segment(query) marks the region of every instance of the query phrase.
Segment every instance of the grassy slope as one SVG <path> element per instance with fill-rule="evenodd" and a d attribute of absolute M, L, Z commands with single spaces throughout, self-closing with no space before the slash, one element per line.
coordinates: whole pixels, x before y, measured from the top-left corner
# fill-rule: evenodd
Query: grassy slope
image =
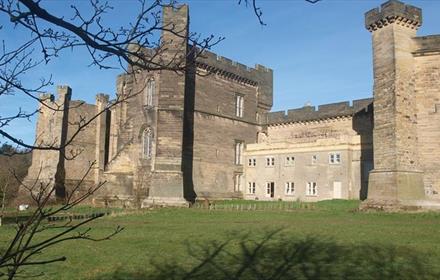
<path fill-rule="evenodd" d="M 327 252 L 326 258 L 340 262 L 345 258 L 344 262 L 354 262 L 349 267 L 356 267 L 356 261 L 369 256 L 368 263 L 380 262 L 375 269 L 383 266 L 384 258 L 415 256 L 419 260 L 406 260 L 410 263 L 420 261 L 436 269 L 440 264 L 440 215 L 431 213 L 413 214 L 361 213 L 352 210 L 357 206 L 357 202 L 349 201 L 318 202 L 313 210 L 301 209 L 291 212 L 265 211 L 213 211 L 190 209 L 163 209 L 133 214 L 102 218 L 93 224 L 94 231 L 98 236 L 108 233 L 117 225 L 125 226 L 125 230 L 111 241 L 97 243 L 85 241 L 81 243 L 71 242 L 51 249 L 48 254 L 66 254 L 69 260 L 63 263 L 45 266 L 45 279 L 146 279 L 166 279 L 170 277 L 158 276 L 160 268 L 169 269 L 165 264 L 172 261 L 174 267 L 190 270 L 200 262 L 195 259 L 202 256 L 202 249 L 206 249 L 214 241 L 220 242 L 231 239 L 227 249 L 231 252 L 239 252 L 240 241 L 248 234 L 247 239 L 260 240 L 276 229 L 283 229 L 271 240 L 278 251 L 270 258 L 276 258 L 283 250 L 276 240 L 280 240 L 288 247 L 291 240 L 307 240 L 314 237 L 310 243 L 318 249 L 309 253 L 318 255 L 323 251 Z M 0 247 L 4 246 L 6 240 L 12 233 L 12 227 L 0 227 Z M 348 260 L 350 253 L 337 247 L 358 248 L 363 245 L 363 253 L 353 253 L 352 259 Z M 219 260 L 226 267 L 231 266 L 231 260 L 226 257 Z M 331 272 L 326 272 L 322 278 L 330 278 Z M 380 248 L 390 248 L 383 253 Z M 255 277 L 243 278 L 239 279 L 251 279 Z M 390 265 L 397 267 L 394 262 Z M 173 271 L 174 276 L 179 274 Z"/>

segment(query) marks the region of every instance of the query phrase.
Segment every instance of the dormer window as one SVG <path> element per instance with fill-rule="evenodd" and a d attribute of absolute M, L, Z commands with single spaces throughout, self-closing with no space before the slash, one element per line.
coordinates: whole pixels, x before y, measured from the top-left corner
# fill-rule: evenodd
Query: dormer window
<path fill-rule="evenodd" d="M 153 99 L 155 91 L 155 80 L 150 78 L 150 79 L 147 80 L 144 93 L 144 105 L 148 107 L 152 107 L 153 105 Z"/>

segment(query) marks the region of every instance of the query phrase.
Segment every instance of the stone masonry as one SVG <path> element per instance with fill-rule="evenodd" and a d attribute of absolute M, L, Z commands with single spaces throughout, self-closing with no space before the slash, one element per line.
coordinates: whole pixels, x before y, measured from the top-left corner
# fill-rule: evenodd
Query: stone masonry
<path fill-rule="evenodd" d="M 374 98 L 292 109 L 285 112 L 270 112 L 273 102 L 273 71 L 262 65 L 249 67 L 207 51 L 195 59 L 190 52 L 185 34 L 189 33 L 189 10 L 185 4 L 179 8 L 164 7 L 162 24 L 175 26 L 184 33 L 180 36 L 164 30 L 161 44 L 167 44 L 167 51 L 163 52 L 160 59 L 164 61 L 177 57 L 186 68 L 183 74 L 166 70 L 148 71 L 132 68 L 117 78 L 117 99 L 137 93 L 115 106 L 106 94 L 98 94 L 95 106 L 71 99 L 71 89 L 66 86 L 59 87 L 57 100 L 49 94 L 43 96 L 48 105 L 59 106 L 67 109 L 53 113 L 43 105 L 37 125 L 37 142 L 61 144 L 69 140 L 78 124 L 90 120 L 90 124 L 61 152 L 34 151 L 32 164 L 26 182 L 37 180 L 56 185 L 57 196 L 62 197 L 83 179 L 85 187 L 107 182 L 92 199 L 97 202 L 131 205 L 167 204 L 184 205 L 197 199 L 228 199 L 235 198 L 277 200 L 367 199 L 363 206 L 382 208 L 429 204 L 426 199 L 435 200 L 440 190 L 440 35 L 417 37 L 416 32 L 422 23 L 421 9 L 393 0 L 365 14 L 366 27 L 372 33 L 374 77 Z M 74 161 L 61 155 L 76 154 Z M 93 161 L 92 171 L 86 173 Z"/>
<path fill-rule="evenodd" d="M 437 79 L 440 65 L 439 36 L 417 37 L 416 32 L 422 23 L 422 13 L 421 9 L 396 1 L 388 1 L 381 6 L 366 13 L 365 18 L 366 28 L 372 33 L 374 77 L 374 129 L 373 133 L 374 151 L 374 169 L 370 174 L 370 179 L 367 205 L 379 205 L 380 207 L 390 205 L 419 205 L 425 198 L 425 192 L 431 195 L 438 191 L 438 164 L 432 157 L 438 158 L 440 152 L 438 145 L 439 141 L 436 134 L 440 131 L 440 124 L 436 119 L 436 106 L 439 102 L 440 94 L 440 85 Z"/>

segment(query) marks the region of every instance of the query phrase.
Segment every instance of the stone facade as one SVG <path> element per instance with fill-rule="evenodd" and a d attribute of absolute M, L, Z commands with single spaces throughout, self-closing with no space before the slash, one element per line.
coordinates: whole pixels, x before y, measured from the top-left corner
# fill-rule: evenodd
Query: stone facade
<path fill-rule="evenodd" d="M 440 153 L 438 135 L 440 131 L 440 124 L 438 120 L 437 108 L 440 98 L 439 68 L 440 64 L 440 36 L 417 37 L 416 32 L 422 23 L 422 9 L 396 1 L 388 1 L 380 7 L 367 12 L 365 21 L 367 29 L 372 33 L 374 77 L 374 129 L 373 133 L 374 151 L 374 169 L 370 174 L 370 181 L 367 205 L 418 205 L 425 200 L 426 196 L 435 197 L 438 191 L 439 171 L 437 160 Z"/>
<path fill-rule="evenodd" d="M 43 107 L 37 126 L 37 141 L 54 141 L 58 144 L 69 140 L 78 122 L 91 122 L 62 153 L 79 152 L 75 160 L 67 160 L 57 152 L 34 152 L 28 179 L 53 180 L 61 196 L 83 177 L 89 162 L 95 162 L 93 169 L 85 178 L 85 186 L 107 181 L 95 196 L 95 201 L 148 204 L 152 203 L 185 204 L 196 199 L 221 199 L 236 198 L 278 200 L 364 199 L 368 197 L 367 204 L 376 205 L 424 199 L 425 194 L 434 199 L 440 190 L 440 165 L 438 161 L 440 148 L 440 36 L 416 37 L 416 30 L 421 24 L 421 10 L 397 1 L 390 1 L 366 14 L 366 27 L 372 32 L 374 61 L 374 98 L 322 105 L 317 108 L 311 106 L 279 112 L 270 112 L 273 99 L 273 71 L 259 64 L 252 68 L 207 51 L 197 58 L 192 57 L 186 38 L 166 31 L 162 34 L 163 44 L 169 44 L 161 59 L 179 58 L 187 68 L 183 74 L 167 70 L 145 71 L 130 69 L 130 74 L 120 75 L 117 80 L 117 100 L 125 100 L 115 105 L 106 94 L 98 94 L 95 106 L 71 100 L 71 90 L 67 87 L 59 87 L 59 97 L 56 101 L 47 94 L 48 103 L 69 109 L 52 113 Z M 188 33 L 188 6 L 175 9 L 165 6 L 163 14 L 164 24 L 170 24 Z"/>

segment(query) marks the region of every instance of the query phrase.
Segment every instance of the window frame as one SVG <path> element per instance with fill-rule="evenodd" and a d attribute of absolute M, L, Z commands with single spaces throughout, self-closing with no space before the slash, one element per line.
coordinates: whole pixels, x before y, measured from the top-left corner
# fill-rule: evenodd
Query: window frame
<path fill-rule="evenodd" d="M 242 188 L 242 184 L 243 174 L 241 173 L 235 173 L 234 176 L 234 191 L 236 192 L 240 192 Z"/>
<path fill-rule="evenodd" d="M 243 118 L 244 114 L 244 95 L 240 94 L 236 94 L 235 97 L 235 116 L 239 118 Z"/>
<path fill-rule="evenodd" d="M 249 195 L 253 195 L 256 194 L 256 182 L 248 182 L 247 194 Z"/>
<path fill-rule="evenodd" d="M 148 128 L 145 128 L 142 134 L 142 154 L 144 159 L 150 159 L 152 158 L 153 142 L 153 135 L 154 137 L 153 131 L 151 127 L 146 127 Z"/>
<path fill-rule="evenodd" d="M 154 97 L 156 89 L 156 83 L 154 78 L 150 77 L 148 77 L 146 82 L 144 94 L 144 106 L 148 108 L 150 108 L 154 106 Z"/>
<path fill-rule="evenodd" d="M 315 153 L 314 155 L 312 155 L 311 159 L 311 163 L 312 165 L 316 165 L 318 162 L 318 157 Z"/>
<path fill-rule="evenodd" d="M 295 156 L 285 156 L 285 166 L 294 166 L 295 164 Z"/>
<path fill-rule="evenodd" d="M 274 167 L 275 165 L 275 156 L 266 156 L 266 165 L 264 166 L 269 167 Z"/>
<path fill-rule="evenodd" d="M 248 158 L 248 166 L 251 167 L 256 167 L 256 158 L 254 157 L 250 157 L 252 158 Z"/>
<path fill-rule="evenodd" d="M 234 153 L 234 161 L 235 165 L 237 165 L 242 166 L 243 164 L 244 143 L 244 141 L 240 140 L 235 140 Z"/>
<path fill-rule="evenodd" d="M 295 194 L 295 186 L 294 182 L 290 181 L 285 183 L 285 195 L 288 196 L 294 196 Z"/>
<path fill-rule="evenodd" d="M 329 153 L 329 164 L 334 165 L 338 165 L 342 163 L 342 157 L 340 152 L 333 152 Z"/>
<path fill-rule="evenodd" d="M 318 186 L 316 182 L 307 182 L 306 191 L 306 196 L 314 196 L 314 197 L 318 196 Z"/>

